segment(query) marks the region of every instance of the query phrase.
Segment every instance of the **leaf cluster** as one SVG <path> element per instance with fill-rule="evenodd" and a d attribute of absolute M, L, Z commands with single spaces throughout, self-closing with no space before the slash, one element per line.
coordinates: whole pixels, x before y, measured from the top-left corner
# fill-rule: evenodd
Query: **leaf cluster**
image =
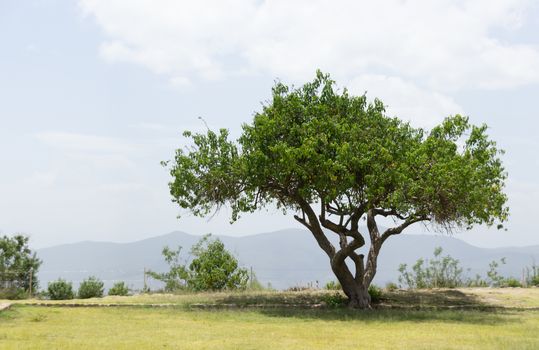
<path fill-rule="evenodd" d="M 29 238 L 19 234 L 12 237 L 4 236 L 0 238 L 0 290 L 5 289 L 12 289 L 27 292 L 30 287 L 30 275 L 32 272 L 32 290 L 36 291 L 39 285 L 37 275 L 38 270 L 42 262 L 36 255 L 36 253 L 31 250 L 28 245 Z"/>
<path fill-rule="evenodd" d="M 303 203 L 333 204 L 333 214 L 352 215 L 358 210 L 376 209 L 385 216 L 390 215 L 399 220 L 430 221 L 446 231 L 456 227 L 469 228 L 476 224 L 503 223 L 508 218 L 507 198 L 503 191 L 506 175 L 500 157 L 503 152 L 488 138 L 486 125 L 478 126 L 471 125 L 468 118 L 458 115 L 449 117 L 430 131 L 414 127 L 400 119 L 387 116 L 382 102 L 376 99 L 369 104 L 366 95 L 353 96 L 346 89 L 339 91 L 329 76 L 318 71 L 315 80 L 298 88 L 277 82 L 272 91 L 272 98 L 253 119 L 252 123 L 243 125 L 243 133 L 237 141 L 231 141 L 227 130 L 197 134 L 185 131 L 184 136 L 193 140 L 189 149 L 178 149 L 170 168 L 172 179 L 170 190 L 174 201 L 197 216 L 204 216 L 224 205 L 232 207 L 232 221 L 236 221 L 242 212 L 251 212 L 273 203 L 284 210 L 300 211 Z"/>

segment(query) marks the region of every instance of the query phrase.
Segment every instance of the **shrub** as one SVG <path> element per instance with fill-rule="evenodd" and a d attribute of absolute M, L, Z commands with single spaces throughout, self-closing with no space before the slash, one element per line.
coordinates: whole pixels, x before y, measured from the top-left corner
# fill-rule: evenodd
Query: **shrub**
<path fill-rule="evenodd" d="M 505 257 L 501 258 L 499 262 L 498 262 L 494 260 L 489 264 L 489 269 L 487 273 L 487 275 L 490 280 L 490 285 L 494 287 L 501 287 L 506 279 L 501 275 L 500 275 L 497 269 L 500 265 L 506 264 L 506 260 Z"/>
<path fill-rule="evenodd" d="M 186 288 L 197 291 L 246 289 L 248 287 L 249 277 L 247 270 L 239 267 L 237 259 L 227 250 L 222 242 L 218 239 L 211 239 L 210 235 L 206 235 L 199 240 L 191 249 L 190 253 L 193 258 L 188 267 L 180 259 L 181 247 L 177 250 L 172 250 L 166 246 L 163 250 L 163 256 L 170 267 L 170 271 L 165 273 L 149 272 L 150 276 L 165 283 L 165 290 L 170 291 L 174 291 Z"/>
<path fill-rule="evenodd" d="M 386 285 L 385 289 L 388 291 L 396 291 L 398 288 L 397 284 L 392 282 L 388 282 Z"/>
<path fill-rule="evenodd" d="M 78 296 L 79 298 L 84 299 L 96 297 L 103 297 L 104 290 L 104 286 L 103 282 L 96 277 L 92 276 L 82 282 L 79 287 Z"/>
<path fill-rule="evenodd" d="M 197 291 L 210 290 L 223 290 L 246 289 L 249 277 L 246 269 L 240 268 L 237 260 L 229 251 L 225 249 L 224 244 L 218 239 L 210 239 L 210 234 L 202 238 L 197 244 L 192 247 L 191 252 L 194 258 L 189 266 L 190 274 L 188 281 L 189 287 Z"/>
<path fill-rule="evenodd" d="M 0 294 L 2 298 L 13 299 L 20 299 L 28 297 L 29 294 L 37 291 L 39 286 L 37 273 L 42 262 L 29 247 L 29 237 L 18 234 L 12 237 L 4 236 L 0 236 Z"/>
<path fill-rule="evenodd" d="M 52 300 L 66 300 L 74 298 L 74 293 L 72 283 L 62 279 L 57 279 L 59 280 L 48 283 L 47 294 L 48 298 Z"/>
<path fill-rule="evenodd" d="M 476 273 L 475 278 L 471 279 L 472 278 L 467 279 L 466 284 L 467 287 L 487 287 L 489 286 L 488 282 L 483 279 L 478 273 L 477 275 Z"/>
<path fill-rule="evenodd" d="M 327 306 L 332 307 L 341 307 L 347 304 L 347 298 L 346 298 L 339 292 L 335 291 L 335 292 L 330 294 L 326 294 L 322 296 L 322 300 Z"/>
<path fill-rule="evenodd" d="M 169 271 L 162 273 L 151 271 L 147 272 L 149 276 L 157 280 L 166 283 L 164 288 L 166 292 L 175 292 L 187 288 L 187 281 L 189 277 L 189 272 L 185 265 L 186 263 L 181 260 L 181 255 L 182 247 L 178 247 L 178 250 L 173 250 L 167 246 L 165 246 L 162 251 L 165 262 L 169 265 Z M 143 290 L 144 294 L 150 292 L 149 287 L 145 287 Z"/>
<path fill-rule="evenodd" d="M 120 281 L 122 282 L 116 282 L 110 289 L 109 288 L 108 295 L 113 296 L 127 296 L 129 293 L 129 289 L 125 283 L 126 282 Z"/>
<path fill-rule="evenodd" d="M 250 278 L 249 277 L 248 289 L 252 291 L 262 291 L 270 289 L 268 288 L 261 283 L 254 272 L 252 272 Z"/>
<path fill-rule="evenodd" d="M 442 247 L 437 247 L 434 252 L 434 259 L 429 260 L 419 259 L 412 267 L 411 271 L 408 270 L 406 264 L 401 264 L 398 271 L 400 272 L 399 283 L 403 284 L 412 289 L 431 288 L 452 288 L 464 286 L 473 287 L 484 287 L 488 286 L 495 287 L 520 287 L 521 283 L 517 280 L 513 278 L 506 278 L 498 272 L 498 267 L 506 263 L 506 258 L 502 258 L 498 261 L 495 260 L 490 262 L 486 280 L 477 274 L 474 278 L 462 279 L 462 269 L 459 265 L 459 261 L 449 256 L 441 257 Z"/>
<path fill-rule="evenodd" d="M 515 288 L 516 287 L 522 287 L 521 282 L 514 278 L 508 278 L 504 281 L 503 285 L 507 287 L 511 287 Z"/>
<path fill-rule="evenodd" d="M 368 289 L 368 292 L 371 298 L 371 302 L 373 303 L 377 303 L 381 301 L 383 294 L 382 289 L 377 286 L 373 284 L 371 284 Z"/>
<path fill-rule="evenodd" d="M 407 285 L 407 287 L 412 289 L 431 288 L 455 288 L 463 285 L 462 276 L 463 269 L 459 266 L 459 260 L 455 259 L 450 256 L 441 256 L 443 250 L 440 246 L 434 249 L 434 258 L 430 260 L 418 259 L 412 267 L 412 271 L 408 271 L 406 263 L 399 266 L 400 277 L 399 275 L 399 283 Z"/>
<path fill-rule="evenodd" d="M 6 288 L 0 288 L 0 299 L 19 300 L 24 299 L 28 297 L 28 292 L 26 291 L 22 288 L 13 287 L 10 287 Z"/>
<path fill-rule="evenodd" d="M 327 290 L 341 290 L 342 288 L 339 282 L 337 281 L 331 281 L 327 282 L 324 288 Z"/>
<path fill-rule="evenodd" d="M 539 286 L 539 266 L 536 265 L 534 261 L 531 267 L 526 267 L 525 285 L 528 286 Z"/>

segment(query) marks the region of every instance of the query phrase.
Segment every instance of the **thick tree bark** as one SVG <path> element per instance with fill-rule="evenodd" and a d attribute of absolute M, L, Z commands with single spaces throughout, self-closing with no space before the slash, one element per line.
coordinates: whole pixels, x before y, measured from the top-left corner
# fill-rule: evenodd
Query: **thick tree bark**
<path fill-rule="evenodd" d="M 369 295 L 368 291 L 368 287 L 364 286 L 359 286 L 352 286 L 344 287 L 343 285 L 343 290 L 347 296 L 349 300 L 348 301 L 348 305 L 350 308 L 367 309 L 372 309 L 370 293 Z"/>
<path fill-rule="evenodd" d="M 368 284 L 364 283 L 362 276 L 356 275 L 356 277 L 362 277 L 360 278 L 354 278 L 349 270 L 347 265 L 343 262 L 339 263 L 332 261 L 332 269 L 342 287 L 343 291 L 348 298 L 348 306 L 352 308 L 367 309 L 371 309 L 371 299 L 368 290 Z"/>

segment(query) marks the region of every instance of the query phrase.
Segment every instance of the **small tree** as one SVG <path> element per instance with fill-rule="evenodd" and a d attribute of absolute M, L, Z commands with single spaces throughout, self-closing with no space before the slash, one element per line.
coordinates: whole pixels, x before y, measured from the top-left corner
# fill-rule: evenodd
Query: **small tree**
<path fill-rule="evenodd" d="M 108 294 L 110 296 L 125 296 L 129 295 L 129 289 L 125 283 L 126 282 L 120 281 L 122 282 L 117 282 L 109 289 Z"/>
<path fill-rule="evenodd" d="M 7 296 L 18 297 L 30 291 L 30 286 L 32 291 L 36 291 L 39 285 L 37 275 L 38 270 L 42 262 L 28 246 L 29 237 L 21 235 L 16 235 L 12 237 L 4 236 L 0 238 L 0 294 Z"/>
<path fill-rule="evenodd" d="M 490 280 L 490 284 L 494 287 L 498 287 L 502 286 L 504 280 L 504 276 L 500 275 L 497 269 L 498 268 L 500 264 L 505 265 L 506 263 L 506 257 L 502 257 L 498 263 L 495 259 L 489 263 L 489 270 L 487 271 L 487 275 Z"/>
<path fill-rule="evenodd" d="M 48 283 L 47 294 L 48 298 L 52 300 L 62 300 L 73 299 L 75 294 L 73 290 L 72 283 L 62 279 L 58 279 L 58 280 Z"/>
<path fill-rule="evenodd" d="M 169 266 L 169 271 L 162 273 L 151 271 L 147 271 L 148 275 L 155 279 L 165 283 L 165 291 L 170 292 L 178 291 L 187 287 L 187 281 L 189 278 L 189 273 L 185 265 L 185 262 L 180 261 L 182 248 L 179 246 L 177 250 L 173 250 L 166 245 L 161 252 L 166 262 Z"/>
<path fill-rule="evenodd" d="M 346 89 L 338 92 L 329 76 L 318 72 L 314 81 L 296 89 L 277 82 L 273 89 L 272 98 L 254 118 L 251 124 L 243 124 L 243 133 L 237 141 L 229 141 L 228 130 L 222 129 L 217 133 L 209 130 L 204 135 L 185 132 L 184 136 L 192 139 L 193 146 L 186 150 L 178 149 L 170 171 L 172 178 L 170 189 L 174 201 L 198 216 L 204 216 L 226 204 L 232 208 L 232 222 L 243 212 L 251 212 L 273 204 L 287 212 L 293 212 L 295 220 L 307 228 L 325 254 L 352 307 L 370 308 L 368 288 L 376 273 L 378 256 L 384 242 L 417 222 L 431 223 L 433 228 L 443 232 L 457 228 L 470 228 L 477 224 L 499 225 L 507 219 L 506 197 L 503 191 L 506 174 L 499 156 L 501 152 L 487 136 L 487 125 L 473 126 L 466 117 L 458 115 L 446 118 L 441 124 L 428 131 L 413 127 L 399 119 L 386 116 L 384 104 L 378 100 L 368 104 L 366 96 L 351 96 Z M 383 231 L 377 226 L 380 218 L 392 218 L 396 225 Z M 333 244 L 327 234 L 338 237 L 338 245 Z M 360 220 L 366 220 L 367 230 L 360 228 Z"/>
<path fill-rule="evenodd" d="M 192 248 L 191 252 L 194 258 L 189 266 L 189 276 L 188 283 L 191 288 L 198 291 L 205 290 L 222 290 L 245 289 L 249 278 L 247 270 L 239 267 L 237 259 L 229 252 L 225 248 L 223 243 L 218 239 L 211 240 L 207 234 Z"/>
<path fill-rule="evenodd" d="M 218 239 L 211 239 L 209 234 L 199 240 L 191 249 L 192 260 L 188 267 L 180 261 L 181 246 L 176 250 L 172 250 L 168 247 L 163 248 L 163 255 L 170 268 L 168 272 L 163 273 L 149 272 L 150 276 L 165 283 L 165 290 L 170 291 L 174 291 L 186 288 L 197 291 L 233 289 L 242 289 L 246 288 L 248 280 L 248 273 L 246 269 L 239 268 L 237 259 L 229 252 L 225 248 L 223 243 Z"/>
<path fill-rule="evenodd" d="M 539 286 L 539 266 L 536 265 L 534 260 L 531 267 L 526 267 L 526 284 L 530 286 Z"/>
<path fill-rule="evenodd" d="M 431 260 L 418 259 L 412 267 L 412 271 L 408 271 L 406 263 L 399 266 L 400 277 L 399 275 L 399 283 L 404 284 L 409 288 L 415 289 L 428 288 L 453 288 L 462 286 L 464 283 L 462 275 L 463 269 L 460 267 L 459 260 L 455 259 L 449 255 L 441 256 L 443 249 L 440 247 L 436 247 L 433 254 L 434 256 Z"/>
<path fill-rule="evenodd" d="M 78 297 L 81 299 L 93 298 L 95 297 L 99 298 L 103 297 L 104 291 L 104 283 L 95 276 L 92 276 L 81 282 L 78 292 Z"/>

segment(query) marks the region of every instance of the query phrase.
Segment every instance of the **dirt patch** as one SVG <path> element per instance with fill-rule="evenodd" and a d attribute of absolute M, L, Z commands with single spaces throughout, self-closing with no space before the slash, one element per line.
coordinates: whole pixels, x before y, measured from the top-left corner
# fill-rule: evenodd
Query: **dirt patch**
<path fill-rule="evenodd" d="M 2 311 L 10 308 L 11 304 L 7 303 L 0 303 L 0 311 Z"/>

